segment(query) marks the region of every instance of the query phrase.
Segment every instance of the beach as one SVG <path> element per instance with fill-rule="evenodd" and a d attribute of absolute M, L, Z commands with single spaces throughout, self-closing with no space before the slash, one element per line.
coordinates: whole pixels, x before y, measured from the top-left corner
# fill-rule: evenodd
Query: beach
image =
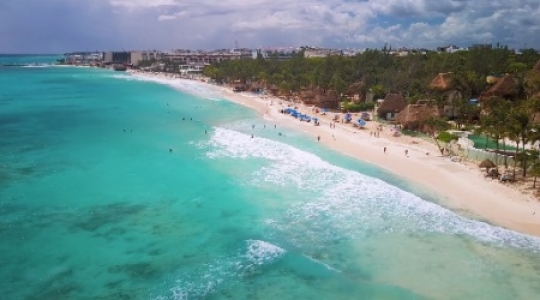
<path fill-rule="evenodd" d="M 355 128 L 351 125 L 332 121 L 334 113 L 315 114 L 311 107 L 277 98 L 257 95 L 247 92 L 233 92 L 231 87 L 218 86 L 199 81 L 202 85 L 208 85 L 218 90 L 224 98 L 255 110 L 266 119 L 274 122 L 279 126 L 286 126 L 306 133 L 316 139 L 320 137 L 321 146 L 330 148 L 358 159 L 372 163 L 408 180 L 423 186 L 436 193 L 442 201 L 441 205 L 472 218 L 530 235 L 540 236 L 540 202 L 528 195 L 490 178 L 485 177 L 485 171 L 470 163 L 453 162 L 449 157 L 441 156 L 437 147 L 433 144 L 420 139 L 402 135 L 398 137 L 393 136 L 389 127 L 384 125 L 379 137 L 372 136 L 369 132 L 377 132 L 377 127 L 381 124 L 370 120 L 364 129 Z M 311 123 L 300 121 L 279 111 L 289 106 L 297 107 L 300 112 L 319 118 L 320 126 L 315 126 Z M 135 72 L 136 76 L 172 78 L 162 74 Z M 176 78 L 174 80 L 188 80 Z M 335 124 L 332 129 L 330 123 Z"/>

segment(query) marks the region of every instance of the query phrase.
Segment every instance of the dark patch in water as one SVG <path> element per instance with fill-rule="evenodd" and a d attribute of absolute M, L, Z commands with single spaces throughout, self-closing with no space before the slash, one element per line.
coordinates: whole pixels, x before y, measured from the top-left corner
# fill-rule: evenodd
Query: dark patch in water
<path fill-rule="evenodd" d="M 55 299 L 67 299 L 72 298 L 72 294 L 80 290 L 80 286 L 75 284 L 71 282 L 66 282 L 72 277 L 73 273 L 73 269 L 66 269 L 47 278 L 40 285 L 36 287 L 34 292 L 29 297 L 25 298 L 29 300 L 38 299 L 42 300 Z"/>
<path fill-rule="evenodd" d="M 76 221 L 71 228 L 74 228 L 92 232 L 95 231 L 103 226 L 120 222 L 125 218 L 139 213 L 144 209 L 144 205 L 138 205 L 121 203 L 117 204 L 113 204 L 105 206 L 96 207 L 90 210 L 86 215 L 80 216 L 80 220 Z"/>
<path fill-rule="evenodd" d="M 137 279 L 145 279 L 152 278 L 158 275 L 159 273 L 157 269 L 149 263 L 144 262 L 142 263 L 138 263 L 118 265 L 109 267 L 108 270 L 109 273 L 123 273 L 132 278 Z"/>
<path fill-rule="evenodd" d="M 105 284 L 105 285 L 107 288 L 108 289 L 115 289 L 119 287 L 124 281 L 125 280 L 118 280 L 116 281 L 112 281 Z"/>
<path fill-rule="evenodd" d="M 17 115 L 4 115 L 0 116 L 0 126 L 4 126 L 16 124 L 20 123 L 24 121 L 25 121 L 24 116 L 21 114 Z"/>
<path fill-rule="evenodd" d="M 148 255 L 151 256 L 157 256 L 162 254 L 165 252 L 161 249 L 150 249 L 152 250 L 148 251 Z"/>
<path fill-rule="evenodd" d="M 72 284 L 69 284 L 55 288 L 50 288 L 43 291 L 38 292 L 26 298 L 26 299 L 31 300 L 50 300 L 67 299 L 72 298 L 73 293 L 74 293 L 80 289 L 78 285 Z"/>
<path fill-rule="evenodd" d="M 113 227 L 115 228 L 112 228 L 103 233 L 98 233 L 93 236 L 98 237 L 100 237 L 108 240 L 111 241 L 112 241 L 119 237 L 117 236 L 123 235 L 127 233 L 127 230 L 123 228 L 117 227 Z"/>

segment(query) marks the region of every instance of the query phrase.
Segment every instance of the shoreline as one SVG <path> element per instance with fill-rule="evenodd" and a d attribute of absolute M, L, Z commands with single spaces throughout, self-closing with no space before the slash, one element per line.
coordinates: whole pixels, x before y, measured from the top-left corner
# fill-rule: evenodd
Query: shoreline
<path fill-rule="evenodd" d="M 321 145 L 338 152 L 375 165 L 388 171 L 436 194 L 443 202 L 439 204 L 453 211 L 465 211 L 475 219 L 522 233 L 540 237 L 540 202 L 509 186 L 484 177 L 485 172 L 480 171 L 479 167 L 468 164 L 453 162 L 447 157 L 440 156 L 436 146 L 421 139 L 408 136 L 393 137 L 388 127 L 384 125 L 379 137 L 370 136 L 370 132 L 375 132 L 379 123 L 375 121 L 368 121 L 365 129 L 354 128 L 351 124 L 335 123 L 334 128 L 329 127 L 333 113 L 322 115 L 311 112 L 311 107 L 289 102 L 270 96 L 264 99 L 257 95 L 233 92 L 228 86 L 218 86 L 197 80 L 201 84 L 206 85 L 217 91 L 228 100 L 255 110 L 262 116 L 278 125 L 301 131 L 311 136 L 316 140 L 319 136 Z M 312 122 L 301 122 L 288 115 L 279 112 L 288 105 L 297 106 L 302 112 L 319 119 L 320 126 L 314 126 Z M 149 78 L 159 78 L 194 81 L 192 80 L 139 71 L 131 71 L 127 74 Z M 387 152 L 382 151 L 386 146 Z"/>

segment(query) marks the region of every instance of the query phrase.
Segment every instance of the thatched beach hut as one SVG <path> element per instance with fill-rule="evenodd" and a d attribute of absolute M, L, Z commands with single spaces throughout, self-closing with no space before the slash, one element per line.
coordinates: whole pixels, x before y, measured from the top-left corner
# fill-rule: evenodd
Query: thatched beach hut
<path fill-rule="evenodd" d="M 278 96 L 279 92 L 279 87 L 276 86 L 278 85 L 271 85 L 266 89 L 269 91 L 270 95 L 274 96 Z"/>
<path fill-rule="evenodd" d="M 247 87 L 245 85 L 241 84 L 235 84 L 233 88 L 233 91 L 236 92 L 242 92 L 247 90 Z"/>
<path fill-rule="evenodd" d="M 406 107 L 406 103 L 402 95 L 396 94 L 387 94 L 382 102 L 377 109 L 377 115 L 381 118 L 388 120 L 392 120 L 395 116 L 398 113 Z"/>
<path fill-rule="evenodd" d="M 264 90 L 264 84 L 260 82 L 250 82 L 252 83 L 248 86 L 247 91 L 253 92 L 255 93 L 260 92 Z"/>
<path fill-rule="evenodd" d="M 511 100 L 514 100 L 518 93 L 516 79 L 509 75 L 505 75 L 504 77 L 498 79 L 494 85 L 486 91 L 481 94 L 480 99 L 482 101 L 488 100 L 493 97 L 498 97 Z"/>
<path fill-rule="evenodd" d="M 300 100 L 305 104 L 306 104 L 310 105 L 315 103 L 316 94 L 314 90 L 310 88 L 305 88 L 300 91 L 299 96 Z"/>
<path fill-rule="evenodd" d="M 363 81 L 357 81 L 349 86 L 345 94 L 350 101 L 356 102 L 360 102 L 360 96 L 361 90 L 364 86 L 365 85 Z"/>
<path fill-rule="evenodd" d="M 325 90 L 317 89 L 315 92 L 315 97 L 313 101 L 313 104 L 321 108 L 335 109 L 339 107 L 339 98 L 334 90 Z"/>
<path fill-rule="evenodd" d="M 427 103 L 420 103 L 416 104 L 410 104 L 406 106 L 403 110 L 396 115 L 395 121 L 400 124 L 406 129 L 421 130 L 423 125 L 425 121 L 432 117 L 440 117 L 442 114 L 441 110 L 438 107 L 430 105 Z"/>
<path fill-rule="evenodd" d="M 431 82 L 429 85 L 429 88 L 435 90 L 447 91 L 447 90 L 451 89 L 452 85 L 451 84 L 451 73 L 439 73 Z"/>

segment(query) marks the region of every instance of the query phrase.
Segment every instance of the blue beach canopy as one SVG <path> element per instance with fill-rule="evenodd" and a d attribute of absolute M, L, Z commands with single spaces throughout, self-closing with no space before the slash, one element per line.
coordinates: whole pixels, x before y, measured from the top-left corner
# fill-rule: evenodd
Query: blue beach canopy
<path fill-rule="evenodd" d="M 366 122 L 364 120 L 360 119 L 358 119 L 358 122 L 359 126 L 363 126 L 362 127 L 366 125 Z"/>
<path fill-rule="evenodd" d="M 314 121 L 318 121 L 318 118 L 314 117 L 311 119 Z"/>

